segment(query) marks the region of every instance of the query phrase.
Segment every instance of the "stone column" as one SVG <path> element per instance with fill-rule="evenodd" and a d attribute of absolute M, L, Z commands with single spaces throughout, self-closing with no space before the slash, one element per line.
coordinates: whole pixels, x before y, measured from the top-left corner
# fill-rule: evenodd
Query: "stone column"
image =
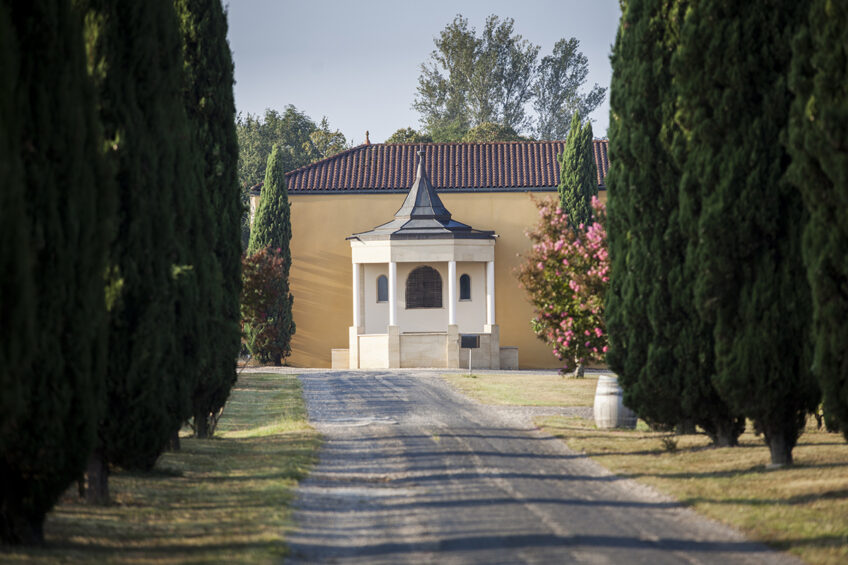
<path fill-rule="evenodd" d="M 360 297 L 361 293 L 360 287 L 361 283 L 361 265 L 358 263 L 353 263 L 353 278 L 352 282 L 353 296 L 353 327 L 362 327 L 362 320 L 361 301 Z"/>
<path fill-rule="evenodd" d="M 486 306 L 487 325 L 493 325 L 496 323 L 495 318 L 495 280 L 494 261 L 490 261 L 486 263 L 486 297 L 487 299 Z"/>
<path fill-rule="evenodd" d="M 457 294 L 456 261 L 452 260 L 448 262 L 448 325 L 456 325 L 456 312 Z"/>
<path fill-rule="evenodd" d="M 396 262 L 392 261 L 389 264 L 388 288 L 389 292 L 389 326 L 397 326 L 397 266 Z"/>

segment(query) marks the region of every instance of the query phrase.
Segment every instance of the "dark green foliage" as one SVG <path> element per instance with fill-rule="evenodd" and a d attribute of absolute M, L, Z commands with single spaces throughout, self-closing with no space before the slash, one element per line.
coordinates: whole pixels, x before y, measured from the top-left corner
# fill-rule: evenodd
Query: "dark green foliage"
<path fill-rule="evenodd" d="M 195 145 L 202 154 L 203 166 L 203 182 L 196 196 L 200 222 L 194 235 L 196 279 L 202 327 L 193 340 L 203 340 L 203 360 L 195 366 L 196 381 L 192 396 L 192 413 L 197 437 L 208 437 L 211 419 L 224 404 L 236 379 L 235 362 L 240 344 L 239 319 L 240 270 L 241 252 L 239 240 L 242 208 L 237 176 L 238 148 L 235 126 L 235 107 L 233 93 L 233 66 L 231 53 L 226 40 L 227 27 L 226 16 L 219 0 L 176 0 L 176 8 L 180 18 L 185 66 L 184 98 Z"/>
<path fill-rule="evenodd" d="M 823 391 L 825 416 L 836 420 L 848 440 L 848 309 L 848 146 L 848 69 L 845 46 L 848 41 L 848 6 L 843 2 L 814 0 L 803 25 L 793 44 L 793 63 L 789 86 L 795 96 L 790 117 L 789 146 L 793 162 L 790 170 L 791 180 L 799 188 L 810 215 L 803 237 L 803 253 L 813 299 L 813 334 L 815 346 L 813 368 Z"/>
<path fill-rule="evenodd" d="M 409 127 L 399 129 L 392 134 L 385 142 L 387 144 L 410 143 L 429 143 L 433 142 L 432 137 L 427 134 Z"/>
<path fill-rule="evenodd" d="M 195 196 L 200 187 L 200 161 L 196 158 L 182 100 L 182 54 L 177 17 L 171 0 L 158 0 L 141 3 L 112 0 L 81 0 L 79 4 L 86 14 L 88 55 L 97 87 L 101 120 L 118 181 L 120 221 L 117 238 L 111 250 L 114 277 L 119 280 L 120 292 L 114 302 L 110 318 L 107 413 L 100 424 L 98 453 L 107 461 L 128 468 L 151 468 L 174 432 L 190 414 L 190 395 L 202 344 L 193 343 L 192 332 L 202 329 L 202 322 L 190 311 L 198 306 L 197 281 L 192 260 L 197 250 L 193 238 L 203 239 Z"/>
<path fill-rule="evenodd" d="M 282 296 L 289 298 L 282 301 L 281 312 L 273 316 L 280 338 L 286 342 L 281 346 L 283 359 L 290 354 L 290 340 L 295 332 L 295 325 L 291 311 L 293 299 L 289 291 L 289 283 L 288 279 L 291 262 L 290 242 L 292 235 L 291 229 L 290 212 L 284 166 L 285 161 L 284 152 L 280 147 L 275 145 L 269 158 L 261 197 L 251 232 L 248 254 L 252 255 L 266 248 L 270 248 L 281 258 L 284 266 L 284 275 L 280 281 L 283 291 Z M 275 356 L 275 364 L 281 360 Z"/>
<path fill-rule="evenodd" d="M 611 87 L 612 118 L 610 129 L 611 170 L 607 178 L 612 291 L 608 294 L 606 320 L 610 336 L 610 350 L 606 359 L 619 376 L 627 404 L 649 422 L 671 426 L 688 421 L 699 424 L 718 445 L 734 445 L 745 421 L 733 418 L 710 382 L 714 373 L 712 329 L 700 319 L 693 306 L 693 274 L 685 262 L 687 242 L 679 226 L 678 189 L 681 174 L 671 151 L 675 102 L 670 63 L 679 38 L 679 27 L 687 1 L 668 3 L 661 0 L 633 0 L 623 4 L 623 14 L 613 54 L 613 75 Z"/>
<path fill-rule="evenodd" d="M 280 360 L 289 355 L 292 331 L 291 320 L 286 313 L 290 310 L 291 296 L 288 292 L 288 285 L 279 284 L 281 280 L 285 280 L 288 267 L 277 250 L 267 247 L 243 258 L 243 281 L 241 301 L 241 326 L 246 347 L 251 355 L 263 362 Z"/>
<path fill-rule="evenodd" d="M 574 229 L 578 229 L 580 225 L 589 226 L 592 222 L 592 209 L 591 204 L 592 198 L 598 194 L 597 167 L 594 158 L 592 124 L 587 121 L 582 127 L 579 112 L 574 113 L 563 153 L 557 156 L 560 167 L 560 182 L 558 189 L 561 209 L 566 213 L 570 224 Z"/>
<path fill-rule="evenodd" d="M 248 242 L 250 228 L 247 207 L 249 189 L 263 181 L 269 156 L 274 145 L 279 145 L 283 171 L 288 172 L 330 155 L 347 147 L 347 143 L 343 135 L 337 131 L 331 131 L 326 118 L 322 119 L 320 128 L 313 120 L 290 104 L 282 114 L 268 108 L 263 117 L 248 115 L 238 116 L 236 125 L 239 148 L 238 175 L 239 184 L 242 188 L 242 204 L 245 210 L 242 219 L 242 236 L 245 248 Z"/>
<path fill-rule="evenodd" d="M 96 425 L 102 411 L 106 334 L 106 313 L 103 276 L 113 221 L 114 190 L 104 166 L 91 87 L 87 77 L 81 22 L 65 0 L 38 0 L 20 2 L 0 1 L 0 173 L 0 229 L 3 243 L 0 291 L 0 406 L 0 543 L 29 543 L 41 541 L 44 516 L 71 482 L 80 476 L 95 439 Z"/>
<path fill-rule="evenodd" d="M 282 115 L 275 110 L 267 109 L 263 117 L 250 115 L 237 117 L 237 131 L 239 147 L 238 180 L 244 190 L 263 181 L 268 160 L 274 145 L 279 145 L 281 153 L 282 167 L 285 172 L 307 165 L 316 157 L 323 154 L 315 148 L 311 138 L 312 134 L 322 130 L 313 120 L 293 106 L 288 105 Z M 321 120 L 325 135 L 330 136 L 337 132 L 330 131 L 329 124 Z M 342 135 L 342 144 L 346 143 Z"/>
<path fill-rule="evenodd" d="M 461 141 L 465 143 L 471 142 L 478 143 L 488 143 L 502 141 L 518 141 L 528 139 L 518 135 L 513 128 L 490 122 L 485 122 L 468 130 L 463 136 Z"/>
<path fill-rule="evenodd" d="M 804 424 L 806 413 L 816 408 L 820 393 L 811 372 L 810 339 L 812 303 L 801 254 L 801 233 L 807 215 L 799 192 L 784 178 L 790 158 L 780 141 L 787 124 L 791 99 L 787 84 L 792 38 L 805 9 L 795 0 L 737 2 L 730 0 L 709 0 L 690 5 L 681 32 L 680 45 L 672 63 L 680 106 L 677 115 L 686 144 L 680 199 L 682 229 L 694 243 L 690 260 L 697 273 L 693 296 L 700 316 L 714 325 L 716 388 L 732 409 L 754 420 L 765 436 L 774 464 L 791 464 L 791 453 Z"/>

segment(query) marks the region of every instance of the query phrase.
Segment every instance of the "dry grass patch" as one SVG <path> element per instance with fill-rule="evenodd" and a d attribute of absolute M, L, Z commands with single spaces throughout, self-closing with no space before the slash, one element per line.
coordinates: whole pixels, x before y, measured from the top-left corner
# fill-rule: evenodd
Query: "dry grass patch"
<path fill-rule="evenodd" d="M 513 373 L 476 373 L 470 377 L 464 374 L 443 374 L 446 381 L 462 392 L 486 404 L 534 406 L 593 406 L 597 375 L 588 375 L 581 379 L 563 377 L 553 372 L 539 373 L 528 372 L 519 374 Z"/>
<path fill-rule="evenodd" d="M 739 528 L 752 538 L 792 553 L 809 563 L 822 564 L 848 563 L 848 446 L 840 435 L 818 431 L 810 424 L 793 452 L 795 464 L 792 468 L 768 470 L 769 454 L 761 438 L 749 433 L 742 435 L 740 448 L 712 448 L 704 435 L 676 436 L 676 451 L 670 451 L 663 441 L 669 435 L 647 431 L 643 426 L 633 431 L 603 431 L 595 429 L 592 422 L 576 418 L 549 417 L 538 422 L 549 432 L 564 439 L 571 448 L 583 452 L 623 478 L 632 478 L 651 485 L 706 515 Z"/>
<path fill-rule="evenodd" d="M 320 437 L 308 424 L 299 383 L 295 376 L 242 374 L 227 406 L 215 440 L 184 439 L 181 452 L 164 454 L 152 473 L 115 472 L 110 481 L 114 504 L 106 507 L 91 507 L 81 503 L 72 488 L 48 518 L 45 531 L 46 544 L 39 548 L 3 550 L 0 561 L 16 563 L 277 563 L 286 553 L 284 535 L 291 526 L 289 505 L 296 485 L 314 464 Z"/>

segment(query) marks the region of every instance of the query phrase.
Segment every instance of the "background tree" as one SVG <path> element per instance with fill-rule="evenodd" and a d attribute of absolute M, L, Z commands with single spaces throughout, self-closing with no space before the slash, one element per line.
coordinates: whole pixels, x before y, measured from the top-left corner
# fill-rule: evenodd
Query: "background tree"
<path fill-rule="evenodd" d="M 588 227 L 592 222 L 592 199 L 598 195 L 597 165 L 594 158 L 593 137 L 591 123 L 587 121 L 581 128 L 580 114 L 576 112 L 573 116 L 563 153 L 558 155 L 557 159 L 560 166 L 560 182 L 558 188 L 560 206 L 566 215 L 571 226 L 576 230 L 582 224 Z"/>
<path fill-rule="evenodd" d="M 608 175 L 608 220 L 612 285 L 607 295 L 606 316 L 610 347 L 607 359 L 623 386 L 625 403 L 650 423 L 672 426 L 688 422 L 700 425 L 717 445 L 733 445 L 744 428 L 744 419 L 734 418 L 711 384 L 714 373 L 712 327 L 701 320 L 693 306 L 693 269 L 686 264 L 687 243 L 679 224 L 678 188 L 681 174 L 672 153 L 676 93 L 672 85 L 671 58 L 679 41 L 679 28 L 687 4 L 686 0 L 669 3 L 661 0 L 633 0 L 622 4 L 623 11 L 612 59 L 610 150 L 612 167 Z"/>
<path fill-rule="evenodd" d="M 317 129 L 310 134 L 304 148 L 310 162 L 314 162 L 323 159 L 350 148 L 344 135 L 338 130 L 331 131 L 327 118 L 323 117 Z"/>
<path fill-rule="evenodd" d="M 279 145 L 283 171 L 288 172 L 335 153 L 348 147 L 346 140 L 340 132 L 330 130 L 329 123 L 323 118 L 321 128 L 310 118 L 290 104 L 282 114 L 268 108 L 262 118 L 248 114 L 237 116 L 236 126 L 239 148 L 238 175 L 239 183 L 242 188 L 242 204 L 244 208 L 242 219 L 242 238 L 245 248 L 249 240 L 250 228 L 248 209 L 248 190 L 264 180 L 268 159 L 274 145 Z"/>
<path fill-rule="evenodd" d="M 87 79 L 81 20 L 65 0 L 34 0 L 30 2 L 0 1 L 0 171 L 0 231 L 4 235 L 0 277 L 0 383 L 2 387 L 0 421 L 0 543 L 32 543 L 42 541 L 44 516 L 71 482 L 80 476 L 95 439 L 96 425 L 103 408 L 103 382 L 105 365 L 106 317 L 103 275 L 106 269 L 106 253 L 114 228 L 114 191 L 105 168 L 91 87 Z"/>
<path fill-rule="evenodd" d="M 240 347 L 239 302 L 241 279 L 239 237 L 242 209 L 237 176 L 238 146 L 235 128 L 235 108 L 233 92 L 233 65 L 231 53 L 226 39 L 227 27 L 226 15 L 219 0 L 177 0 L 175 4 L 180 18 L 185 74 L 184 101 L 192 131 L 194 144 L 202 153 L 203 169 L 203 185 L 196 198 L 202 220 L 193 241 L 198 244 L 196 263 L 200 267 L 197 279 L 199 299 L 198 309 L 202 311 L 205 327 L 193 338 L 204 342 L 204 357 L 196 365 L 197 376 L 192 396 L 192 413 L 195 435 L 202 438 L 209 436 L 211 417 L 222 408 L 236 380 L 235 360 Z"/>
<path fill-rule="evenodd" d="M 588 72 L 585 57 L 576 50 L 579 44 L 575 39 L 558 41 L 552 55 L 544 58 L 541 65 L 536 65 L 540 48 L 514 33 L 514 20 L 490 15 L 480 36 L 468 24 L 468 20 L 459 15 L 434 40 L 436 47 L 427 63 L 423 64 L 413 107 L 421 113 L 421 121 L 426 131 L 437 142 L 459 142 L 468 130 L 487 122 L 495 123 L 510 131 L 520 133 L 527 131 L 565 134 L 574 109 L 583 109 L 587 115 L 604 100 L 605 90 L 596 85 L 587 95 L 578 93 Z M 531 101 L 539 114 L 535 120 L 524 110 Z"/>
<path fill-rule="evenodd" d="M 793 61 L 789 87 L 795 95 L 789 126 L 789 148 L 792 158 L 790 179 L 799 188 L 810 217 L 803 234 L 803 255 L 813 300 L 814 371 L 822 388 L 825 414 L 836 419 L 848 440 L 848 339 L 848 295 L 845 291 L 845 282 L 848 278 L 848 152 L 844 142 L 848 137 L 848 71 L 845 64 L 845 46 L 848 39 L 848 8 L 845 4 L 814 0 L 793 43 Z"/>
<path fill-rule="evenodd" d="M 534 332 L 551 347 L 558 359 L 565 362 L 563 371 L 573 369 L 575 377 L 583 377 L 583 366 L 588 362 L 602 359 L 607 349 L 607 339 L 603 313 L 604 299 L 609 283 L 608 271 L 609 267 L 605 227 L 605 208 L 596 197 L 591 202 L 598 220 L 592 225 L 574 230 L 564 211 L 551 199 L 539 203 L 540 221 L 535 231 L 527 233 L 534 244 L 518 272 L 519 281 L 527 291 L 535 307 L 536 315 L 531 323 Z"/>
<path fill-rule="evenodd" d="M 278 351 L 270 355 L 276 366 L 290 354 L 290 340 L 296 331 L 292 313 L 293 298 L 290 293 L 288 280 L 291 262 L 290 241 L 292 236 L 289 204 L 285 176 L 283 150 L 275 145 L 269 158 L 262 193 L 251 233 L 248 254 L 252 255 L 268 247 L 281 257 L 283 265 L 283 276 L 279 282 L 283 298 L 279 312 L 272 315 L 278 336 Z"/>
<path fill-rule="evenodd" d="M 495 142 L 522 141 L 527 139 L 517 134 L 514 129 L 491 122 L 485 122 L 472 128 L 463 135 L 461 141 L 466 142 L 488 143 Z"/>
<path fill-rule="evenodd" d="M 579 89 L 585 84 L 588 73 L 588 59 L 579 50 L 579 41 L 574 38 L 557 40 L 551 55 L 542 58 L 537 71 L 537 78 L 533 88 L 533 106 L 537 116 L 534 133 L 538 140 L 546 140 L 565 139 L 568 134 L 573 114 L 587 116 L 602 103 L 606 95 L 606 89 L 595 84 L 587 94 L 580 94 Z"/>
<path fill-rule="evenodd" d="M 414 143 L 432 143 L 433 141 L 432 137 L 427 134 L 409 127 L 399 129 L 392 134 L 385 142 L 387 144 Z"/>
<path fill-rule="evenodd" d="M 807 412 L 818 406 L 819 390 L 810 370 L 811 298 L 801 254 L 801 231 L 807 216 L 800 193 L 784 178 L 790 157 L 779 142 L 787 125 L 791 96 L 787 88 L 792 38 L 806 9 L 792 0 L 737 3 L 727 0 L 709 0 L 689 5 L 672 67 L 680 106 L 677 113 L 685 140 L 686 157 L 681 186 L 681 225 L 689 239 L 696 242 L 694 264 L 698 266 L 694 289 L 695 302 L 701 316 L 714 325 L 716 373 L 713 384 L 734 411 L 753 419 L 764 434 L 773 465 L 791 464 L 794 445 L 803 429 Z M 770 45 L 768 50 L 751 50 L 750 45 Z"/>
<path fill-rule="evenodd" d="M 191 249 L 187 244 L 198 224 L 192 198 L 200 185 L 200 162 L 195 152 L 182 101 L 182 51 L 173 0 L 158 0 L 141 4 L 107 0 L 79 0 L 85 18 L 90 67 L 97 88 L 100 117 L 118 183 L 119 231 L 111 250 L 112 274 L 121 290 L 115 298 L 110 317 L 106 413 L 99 424 L 99 442 L 89 463 L 89 500 L 99 503 L 108 499 L 108 464 L 149 469 L 190 411 L 190 393 L 194 384 L 192 375 L 185 375 L 185 335 L 194 326 L 183 319 L 177 326 L 177 307 L 182 304 L 182 315 L 193 303 L 190 294 L 193 267 L 187 260 Z"/>

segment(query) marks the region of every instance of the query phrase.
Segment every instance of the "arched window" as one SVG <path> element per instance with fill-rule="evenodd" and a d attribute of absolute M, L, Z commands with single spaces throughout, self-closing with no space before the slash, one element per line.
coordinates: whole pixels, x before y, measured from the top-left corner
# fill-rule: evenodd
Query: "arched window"
<path fill-rule="evenodd" d="M 428 266 L 424 266 L 414 269 L 409 275 L 406 282 L 406 309 L 419 308 L 442 308 L 442 284 L 440 275 L 436 270 Z"/>
<path fill-rule="evenodd" d="M 459 285 L 460 289 L 459 294 L 459 300 L 471 300 L 471 285 L 470 276 L 467 274 L 462 274 L 459 280 Z"/>
<path fill-rule="evenodd" d="M 380 275 L 377 279 L 377 302 L 388 302 L 388 281 L 386 275 Z"/>

